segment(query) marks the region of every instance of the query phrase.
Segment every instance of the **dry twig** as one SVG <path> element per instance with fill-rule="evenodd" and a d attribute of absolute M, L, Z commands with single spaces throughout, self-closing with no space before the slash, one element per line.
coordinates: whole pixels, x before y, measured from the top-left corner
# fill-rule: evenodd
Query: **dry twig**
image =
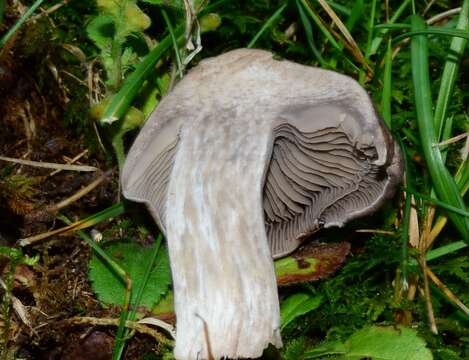
<path fill-rule="evenodd" d="M 172 341 L 167 338 L 157 331 L 144 325 L 140 324 L 137 322 L 126 320 L 125 326 L 130 329 L 137 331 L 137 332 L 151 336 L 159 343 L 166 345 L 171 345 Z M 84 317 L 74 317 L 61 322 L 72 324 L 86 324 L 104 326 L 119 326 L 120 322 L 120 319 L 106 318 Z"/>
<path fill-rule="evenodd" d="M 78 165 L 60 164 L 47 162 L 43 162 L 27 160 L 8 157 L 0 156 L 0 160 L 29 166 L 45 168 L 52 169 L 56 169 L 73 171 L 90 172 L 99 170 L 96 167 L 83 165 Z"/>

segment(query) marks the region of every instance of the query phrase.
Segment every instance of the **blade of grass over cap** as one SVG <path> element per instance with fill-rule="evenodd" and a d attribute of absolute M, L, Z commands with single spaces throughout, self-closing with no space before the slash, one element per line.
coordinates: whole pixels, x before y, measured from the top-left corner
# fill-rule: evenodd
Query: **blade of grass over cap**
<path fill-rule="evenodd" d="M 458 74 L 459 64 L 464 52 L 467 43 L 467 39 L 459 37 L 454 37 L 451 42 L 450 49 L 448 53 L 442 75 L 440 87 L 436 105 L 434 119 L 435 129 L 437 130 L 438 140 L 441 140 L 442 129 L 444 128 L 446 120 L 447 112 L 450 102 L 450 98 L 452 94 L 455 82 Z M 456 27 L 456 30 L 464 31 L 469 35 L 469 0 L 464 0 Z"/>
<path fill-rule="evenodd" d="M 465 205 L 458 188 L 453 178 L 446 168 L 439 148 L 432 145 L 438 142 L 437 131 L 434 126 L 432 107 L 431 91 L 429 74 L 428 53 L 428 40 L 425 34 L 416 34 L 411 41 L 411 57 L 413 84 L 417 119 L 423 152 L 431 177 L 434 189 L 439 199 L 447 204 L 465 211 Z M 461 215 L 454 212 L 448 212 L 448 216 L 463 237 L 464 240 L 469 241 L 469 219 Z M 412 32 L 426 32 L 426 24 L 420 16 L 414 15 L 411 18 Z"/>
<path fill-rule="evenodd" d="M 296 0 L 297 7 L 307 40 L 307 43 L 311 51 L 316 58 L 320 65 L 325 68 L 329 68 L 329 64 L 325 61 L 317 47 L 314 40 L 313 35 L 311 23 L 307 17 L 302 5 L 300 4 L 299 0 Z"/>
<path fill-rule="evenodd" d="M 120 90 L 112 99 L 103 116 L 100 120 L 100 124 L 110 124 L 121 118 L 126 112 L 139 91 L 143 83 L 153 69 L 156 64 L 168 50 L 172 45 L 173 43 L 171 34 L 167 34 L 157 46 L 148 53 L 142 61 L 136 66 L 135 70 L 124 82 Z M 174 30 L 174 36 L 179 40 L 181 40 L 184 32 L 184 27 L 181 25 Z"/>

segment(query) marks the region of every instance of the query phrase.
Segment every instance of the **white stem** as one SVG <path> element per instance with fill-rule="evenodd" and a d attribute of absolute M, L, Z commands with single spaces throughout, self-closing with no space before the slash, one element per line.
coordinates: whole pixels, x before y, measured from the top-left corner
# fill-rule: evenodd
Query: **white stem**
<path fill-rule="evenodd" d="M 170 181 L 166 206 L 166 228 L 173 278 L 177 322 L 175 356 L 179 360 L 208 359 L 210 355 L 217 359 L 224 357 L 235 358 L 259 357 L 270 342 L 278 347 L 282 345 L 279 327 L 279 303 L 273 263 L 266 236 L 262 205 L 262 190 L 266 159 L 270 153 L 270 132 L 263 128 L 263 121 L 221 121 L 213 115 L 210 119 L 200 114 L 200 118 L 185 124 L 181 133 Z M 239 114 L 233 114 L 231 119 L 240 119 Z"/>

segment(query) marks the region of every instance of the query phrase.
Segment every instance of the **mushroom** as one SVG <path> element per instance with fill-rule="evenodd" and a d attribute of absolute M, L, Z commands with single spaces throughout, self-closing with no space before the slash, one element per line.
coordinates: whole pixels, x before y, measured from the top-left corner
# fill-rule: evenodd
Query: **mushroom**
<path fill-rule="evenodd" d="M 162 101 L 143 127 L 128 155 L 122 173 L 123 194 L 128 199 L 145 203 L 167 239 L 173 278 L 177 324 L 175 358 L 184 360 L 258 357 L 269 344 L 281 347 L 279 304 L 272 257 L 277 258 L 292 252 L 310 235 L 322 228 L 341 226 L 349 220 L 371 213 L 392 195 L 402 173 L 399 148 L 377 115 L 365 90 L 352 78 L 330 71 L 274 59 L 272 54 L 263 50 L 239 49 L 200 62 Z"/>

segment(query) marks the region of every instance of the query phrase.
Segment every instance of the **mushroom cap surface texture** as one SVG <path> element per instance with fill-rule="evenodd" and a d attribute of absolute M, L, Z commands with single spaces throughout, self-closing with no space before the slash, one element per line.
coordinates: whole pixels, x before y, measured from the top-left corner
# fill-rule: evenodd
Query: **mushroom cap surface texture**
<path fill-rule="evenodd" d="M 269 343 L 280 346 L 278 298 L 272 259 L 292 252 L 309 236 L 323 227 L 341 226 L 350 220 L 373 212 L 393 193 L 402 176 L 401 155 L 397 145 L 378 116 L 366 91 L 352 78 L 330 71 L 275 59 L 271 53 L 262 50 L 238 49 L 203 61 L 188 73 L 162 101 L 143 127 L 128 155 L 122 173 L 123 194 L 129 199 L 145 203 L 167 238 L 173 276 L 177 325 L 175 355 L 177 359 L 199 359 L 229 357 L 258 357 Z"/>

